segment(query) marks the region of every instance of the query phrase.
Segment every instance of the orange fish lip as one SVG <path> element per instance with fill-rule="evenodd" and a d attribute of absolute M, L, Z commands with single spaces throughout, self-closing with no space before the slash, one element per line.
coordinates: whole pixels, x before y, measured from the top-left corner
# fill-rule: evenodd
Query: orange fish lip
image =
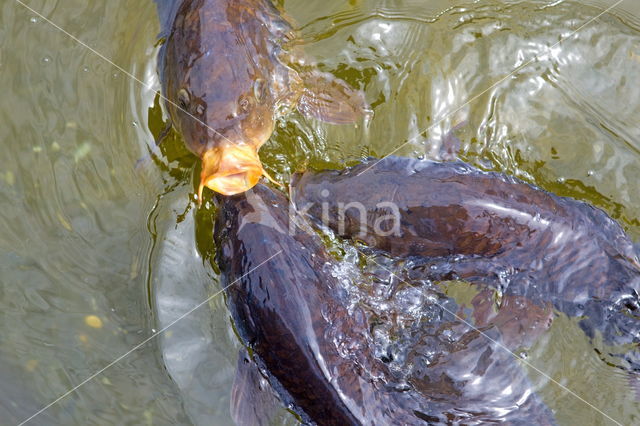
<path fill-rule="evenodd" d="M 247 191 L 257 184 L 264 173 L 256 148 L 250 145 L 237 144 L 214 148 L 204 153 L 202 157 L 202 165 L 201 180 L 198 193 L 198 199 L 201 203 L 204 186 L 225 196 L 235 195 Z"/>

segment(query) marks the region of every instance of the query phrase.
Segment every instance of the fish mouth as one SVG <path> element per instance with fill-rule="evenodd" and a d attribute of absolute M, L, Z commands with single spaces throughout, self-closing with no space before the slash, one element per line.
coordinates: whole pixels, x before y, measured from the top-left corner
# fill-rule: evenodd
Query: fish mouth
<path fill-rule="evenodd" d="M 257 149 L 250 145 L 229 145 L 231 146 L 218 147 L 205 152 L 202 158 L 202 165 L 201 180 L 198 193 L 198 199 L 201 203 L 204 186 L 225 196 L 235 195 L 247 191 L 257 184 L 262 176 L 266 174 L 258 156 Z"/>

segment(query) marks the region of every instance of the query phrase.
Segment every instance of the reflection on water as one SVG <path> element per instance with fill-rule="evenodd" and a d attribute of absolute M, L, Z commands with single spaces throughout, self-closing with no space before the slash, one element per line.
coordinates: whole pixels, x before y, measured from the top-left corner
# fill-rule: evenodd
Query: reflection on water
<path fill-rule="evenodd" d="M 189 196 L 194 162 L 174 134 L 158 149 L 152 139 L 165 127 L 156 100 L 155 57 L 158 26 L 154 3 L 119 0 L 96 2 L 43 0 L 29 4 L 151 86 L 145 89 L 11 0 L 0 4 L 0 75 L 4 90 L 0 103 L 0 139 L 4 153 L 0 164 L 0 417 L 16 423 L 126 352 L 172 317 L 158 301 L 163 294 L 162 279 L 170 276 L 166 265 L 188 265 L 193 269 L 194 250 L 170 251 L 172 225 L 192 214 Z M 433 156 L 442 135 L 456 127 L 463 159 L 481 167 L 511 173 L 556 193 L 592 202 L 622 222 L 637 242 L 640 236 L 640 83 L 640 11 L 636 5 L 626 5 L 636 16 L 617 8 L 546 54 L 546 49 L 602 10 L 577 2 L 537 1 L 434 2 L 378 0 L 313 2 L 290 0 L 279 1 L 298 24 L 304 49 L 326 70 L 365 90 L 376 114 L 368 127 L 332 126 L 304 119 L 295 113 L 281 120 L 271 141 L 260 151 L 266 167 L 283 180 L 300 167 L 342 166 L 368 155 L 383 155 L 399 147 L 397 154 Z M 183 365 L 167 351 L 170 335 L 149 343 L 46 411 L 39 423 L 206 423 L 204 412 L 222 424 L 230 422 L 228 404 L 238 346 L 220 298 L 211 302 L 212 322 L 200 324 L 207 360 Z M 623 423 L 637 423 L 639 412 L 629 385 L 618 371 L 607 366 L 573 320 L 560 316 L 554 320 L 552 328 L 526 350 L 527 360 Z M 575 398 L 530 372 L 529 379 L 562 424 L 603 424 L 604 420 Z M 193 299 L 216 292 L 216 281 L 205 275 L 188 276 L 176 266 L 177 291 Z M 206 263 L 213 250 L 209 210 L 198 213 L 195 240 Z M 447 115 L 536 54 L 541 58 L 453 114 Z M 176 372 L 182 367 L 182 378 L 195 375 L 208 394 L 188 392 Z M 445 287 L 457 304 L 474 297 L 465 286 Z M 410 300 L 428 296 L 405 291 L 401 296 Z M 379 330 L 381 352 L 386 340 Z M 97 315 L 100 323 L 85 319 Z"/>
<path fill-rule="evenodd" d="M 152 239 L 147 228 L 147 216 L 164 186 L 160 171 L 133 167 L 141 155 L 140 144 L 147 143 L 136 130 L 139 126 L 130 112 L 131 84 L 126 76 L 14 2 L 5 0 L 0 6 L 0 72 L 4 90 L 0 105 L 0 138 L 4 152 L 0 164 L 0 282 L 0 362 L 12 368 L 14 379 L 0 379 L 2 394 L 2 423 L 15 424 L 103 367 L 151 334 L 152 325 L 146 288 L 148 260 Z M 148 345 L 46 411 L 57 424 L 111 423 L 134 424 L 157 422 L 186 421 L 177 391 L 166 375 L 155 345 Z M 143 79 L 142 71 L 152 51 L 157 31 L 153 5 L 138 1 L 134 11 L 130 2 L 38 1 L 29 4 Z M 136 105 L 145 102 L 136 91 Z M 12 401 L 24 408 L 14 411 Z M 46 416 L 34 422 L 47 423 Z"/>
<path fill-rule="evenodd" d="M 183 395 L 185 407 L 195 422 L 202 424 L 223 424 L 229 422 L 229 393 L 225 385 L 233 380 L 235 373 L 235 356 L 240 346 L 228 326 L 227 314 L 223 297 L 214 297 L 205 306 L 178 320 L 210 296 L 217 293 L 218 282 L 213 271 L 204 265 L 196 249 L 195 238 L 194 217 L 190 214 L 176 224 L 188 194 L 185 187 L 169 194 L 160 201 L 158 223 L 163 223 L 164 229 L 158 229 L 164 240 L 154 252 L 151 264 L 154 276 L 152 284 L 158 329 L 162 329 L 179 320 L 161 338 L 159 347 L 167 370 Z M 218 398 L 211 398 L 212 393 L 218 394 Z"/>

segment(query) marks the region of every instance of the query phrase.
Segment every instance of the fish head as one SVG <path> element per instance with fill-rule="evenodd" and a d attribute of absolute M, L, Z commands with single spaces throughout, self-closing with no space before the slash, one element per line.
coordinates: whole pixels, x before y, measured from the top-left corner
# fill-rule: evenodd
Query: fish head
<path fill-rule="evenodd" d="M 238 23 L 211 21 L 210 13 L 204 13 L 197 2 L 185 2 L 176 19 L 173 30 L 163 49 L 161 60 L 163 64 L 161 76 L 166 104 L 174 127 L 181 133 L 188 149 L 203 159 L 201 187 L 208 187 L 225 195 L 231 195 L 248 190 L 258 181 L 262 173 L 262 166 L 257 154 L 258 150 L 270 137 L 274 129 L 276 97 L 274 93 L 273 65 L 270 59 L 256 43 L 263 43 L 259 27 L 250 31 Z M 255 40 L 246 36 L 255 32 Z"/>
<path fill-rule="evenodd" d="M 288 69 L 281 65 L 276 54 L 276 45 L 270 25 L 265 25 L 261 2 L 256 2 L 256 8 L 248 8 L 246 2 L 218 2 L 182 1 L 160 55 L 162 85 L 167 107 L 174 126 L 183 136 L 186 146 L 203 160 L 201 180 L 201 188 L 208 187 L 227 196 L 246 191 L 256 184 L 263 171 L 257 152 L 273 133 L 276 110 L 287 84 Z"/>
<path fill-rule="evenodd" d="M 233 195 L 248 190 L 256 184 L 264 173 L 257 151 L 271 136 L 274 126 L 274 103 L 269 95 L 265 79 L 261 76 L 247 76 L 242 80 L 228 76 L 214 75 L 210 73 L 192 72 L 186 75 L 187 79 L 176 86 L 169 98 L 172 102 L 169 108 L 174 124 L 183 136 L 187 147 L 203 159 L 200 189 L 207 187 L 224 195 Z"/>

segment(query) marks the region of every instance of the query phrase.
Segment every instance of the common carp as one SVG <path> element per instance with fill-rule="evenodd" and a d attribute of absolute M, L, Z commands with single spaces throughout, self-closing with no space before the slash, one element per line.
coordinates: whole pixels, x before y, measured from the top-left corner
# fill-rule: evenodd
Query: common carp
<path fill-rule="evenodd" d="M 404 158 L 391 157 L 381 160 L 371 160 L 342 171 L 307 172 L 297 177 L 293 187 L 293 199 L 299 211 L 323 222 L 343 237 L 356 238 L 393 256 L 418 257 L 434 279 L 460 278 L 472 282 L 489 284 L 500 288 L 506 295 L 524 297 L 543 306 L 549 302 L 569 316 L 582 318 L 580 324 L 591 338 L 600 330 L 607 343 L 615 345 L 631 344 L 632 350 L 625 355 L 624 367 L 640 371 L 640 298 L 640 264 L 632 242 L 618 223 L 598 209 L 586 203 L 558 196 L 501 173 L 484 172 L 462 162 L 441 163 Z"/>
<path fill-rule="evenodd" d="M 181 133 L 189 149 L 203 160 L 198 194 L 201 201 L 204 186 L 225 195 L 240 193 L 254 186 L 265 173 L 258 156 L 258 150 L 271 136 L 277 118 L 296 106 L 305 115 L 333 123 L 351 123 L 359 119 L 367 109 L 362 93 L 353 89 L 344 81 L 313 69 L 299 52 L 285 51 L 283 44 L 295 37 L 291 24 L 269 0 L 185 0 L 179 1 L 157 0 L 161 17 L 166 28 L 163 35 L 166 40 L 159 55 L 159 67 L 163 93 L 173 126 Z"/>
<path fill-rule="evenodd" d="M 261 184 L 242 194 L 218 198 L 219 206 L 214 238 L 219 242 L 218 259 L 228 303 L 238 333 L 250 348 L 261 368 L 268 373 L 272 385 L 286 404 L 293 408 L 306 422 L 324 425 L 397 424 L 478 424 L 502 419 L 515 424 L 554 424 L 552 415 L 531 390 L 525 374 L 508 352 L 492 347 L 491 342 L 463 324 L 451 323 L 463 340 L 459 343 L 444 343 L 437 337 L 441 323 L 426 327 L 417 334 L 415 344 L 418 349 L 427 346 L 437 352 L 441 345 L 442 354 L 431 370 L 422 368 L 420 350 L 414 352 L 415 374 L 408 384 L 397 381 L 385 363 L 374 356 L 369 321 L 361 306 L 348 307 L 339 279 L 333 272 L 337 261 L 328 254 L 320 237 L 288 212 L 288 200 L 281 194 Z"/>

